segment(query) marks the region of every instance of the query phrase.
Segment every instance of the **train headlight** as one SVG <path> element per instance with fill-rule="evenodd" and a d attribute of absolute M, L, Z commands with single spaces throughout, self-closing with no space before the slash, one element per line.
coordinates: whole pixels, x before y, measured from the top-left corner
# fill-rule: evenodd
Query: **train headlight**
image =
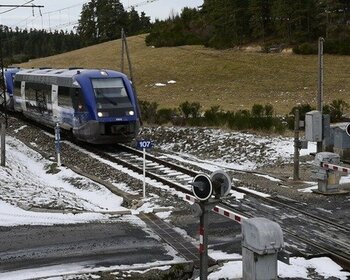
<path fill-rule="evenodd" d="M 98 117 L 102 118 L 100 117 L 107 117 L 110 115 L 106 112 L 99 112 L 97 113 Z"/>
<path fill-rule="evenodd" d="M 135 114 L 133 110 L 130 110 L 128 113 L 129 116 L 134 116 L 134 114 Z"/>

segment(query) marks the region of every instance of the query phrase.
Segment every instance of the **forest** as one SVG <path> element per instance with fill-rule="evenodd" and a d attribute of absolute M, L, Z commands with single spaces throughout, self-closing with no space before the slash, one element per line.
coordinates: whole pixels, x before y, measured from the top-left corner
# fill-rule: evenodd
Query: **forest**
<path fill-rule="evenodd" d="M 150 46 L 161 47 L 200 44 L 210 48 L 225 49 L 244 45 L 255 44 L 262 46 L 262 51 L 279 50 L 285 47 L 292 47 L 294 52 L 298 54 L 317 54 L 317 39 L 321 37 L 325 38 L 324 52 L 328 53 L 350 55 L 350 20 L 349 16 L 350 0 L 204 0 L 203 5 L 197 8 L 184 8 L 180 14 L 171 15 L 165 20 L 156 20 L 153 24 L 144 12 L 139 13 L 133 8 L 127 11 L 119 0 L 91 0 L 83 5 L 78 24 L 73 31 L 48 31 L 44 30 L 11 28 L 0 24 L 0 37 L 3 61 L 5 66 L 10 64 L 23 62 L 33 58 L 43 57 L 61 53 L 103 42 L 120 38 L 122 27 L 128 36 L 147 33 L 146 44 Z"/>
<path fill-rule="evenodd" d="M 350 54 L 350 20 L 349 16 L 350 0 L 204 0 L 203 5 L 198 9 L 185 8 L 180 15 L 173 16 L 163 21 L 156 21 L 153 25 L 150 33 L 145 42 L 156 47 L 175 46 L 193 44 L 202 44 L 208 47 L 223 49 L 252 43 L 262 45 L 266 51 L 275 46 L 289 46 L 294 47 L 294 52 L 305 54 L 317 53 L 317 37 L 325 37 L 325 53 Z"/>
<path fill-rule="evenodd" d="M 3 61 L 4 66 L 27 61 L 30 59 L 48 56 L 66 52 L 95 44 L 120 38 L 122 27 L 128 36 L 149 32 L 151 27 L 150 18 L 142 12 L 140 14 L 132 8 L 130 11 L 126 11 L 119 0 L 92 0 L 83 5 L 78 24 L 75 29 L 69 32 L 61 30 L 49 31 L 44 30 L 11 28 L 5 25 L 0 25 L 0 38 Z"/>
<path fill-rule="evenodd" d="M 29 59 L 48 56 L 73 50 L 82 47 L 79 35 L 72 32 L 68 33 L 69 32 L 60 31 L 48 32 L 45 30 L 38 30 L 34 29 L 26 30 L 27 29 L 21 30 L 18 28 L 12 29 L 6 26 L 0 26 L 0 34 L 3 62 L 5 66 L 17 63 L 28 61 Z"/>

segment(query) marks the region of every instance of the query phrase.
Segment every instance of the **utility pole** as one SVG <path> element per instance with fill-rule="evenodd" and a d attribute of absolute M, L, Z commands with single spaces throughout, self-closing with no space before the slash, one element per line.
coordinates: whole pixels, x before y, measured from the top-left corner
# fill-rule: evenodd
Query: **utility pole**
<path fill-rule="evenodd" d="M 124 39 L 125 35 L 124 33 L 124 29 L 122 27 L 121 32 L 121 40 L 122 44 L 121 48 L 122 46 L 121 55 L 121 72 L 124 73 L 124 69 L 125 51 Z"/>
<path fill-rule="evenodd" d="M 3 49 L 2 42 L 3 44 L 2 35 L 2 27 L 0 27 L 0 66 L 1 70 L 0 87 L 0 102 L 1 100 L 0 107 L 1 108 L 0 115 L 0 122 L 5 124 L 7 128 L 7 107 L 6 92 L 5 75 L 4 71 L 3 54 Z"/>
<path fill-rule="evenodd" d="M 293 179 L 294 181 L 298 181 L 300 179 L 299 174 L 299 155 L 300 157 L 299 149 L 300 145 L 299 136 L 299 129 L 300 123 L 299 125 L 300 120 L 299 109 L 296 109 L 295 112 L 294 132 L 294 166 Z"/>
<path fill-rule="evenodd" d="M 8 123 L 7 114 L 6 88 L 4 70 L 3 46 L 2 33 L 3 31 L 1 26 L 0 29 L 0 66 L 1 70 L 0 89 L 0 123 L 4 122 L 7 128 Z M 18 8 L 32 8 L 34 11 L 34 8 L 41 8 L 45 7 L 41 5 L 28 4 L 34 1 L 34 0 L 30 1 L 28 1 L 24 4 L 20 5 L 10 4 L 0 4 L 0 8 L 12 8 L 8 10 L 1 13 L 4 13 L 9 12 Z"/>
<path fill-rule="evenodd" d="M 132 68 L 131 59 L 129 53 L 129 51 L 126 36 L 124 30 L 124 28 L 122 28 L 121 33 L 122 50 L 121 59 L 121 72 L 124 73 L 124 61 L 125 53 L 126 53 L 128 64 L 130 76 L 130 78 L 136 99 L 137 99 L 137 93 L 136 86 L 134 80 L 133 72 Z M 139 104 L 137 101 L 137 109 L 140 114 L 141 111 L 139 107 Z M 142 126 L 142 120 L 140 117 L 140 122 Z"/>
<path fill-rule="evenodd" d="M 317 110 L 321 112 L 322 115 L 323 96 L 323 85 L 324 81 L 323 76 L 324 67 L 323 52 L 323 48 L 324 38 L 320 37 L 318 41 L 318 67 L 319 65 L 318 74 L 318 86 L 317 105 Z"/>
<path fill-rule="evenodd" d="M 0 164 L 3 168 L 4 167 L 6 162 L 6 152 L 5 154 L 6 146 L 5 136 L 6 134 L 6 128 L 8 124 L 7 111 L 6 89 L 5 79 L 4 66 L 3 60 L 2 45 L 2 27 L 0 27 L 0 66 L 1 70 L 0 87 L 0 102 L 1 100 L 0 109 L 1 109 L 0 114 L 0 127 L 1 125 L 0 132 L 0 147 L 1 145 L 0 151 L 1 149 L 0 156 Z"/>
<path fill-rule="evenodd" d="M 4 69 L 3 46 L 2 34 L 3 30 L 1 25 L 0 28 L 0 69 L 1 73 L 0 82 L 0 143 L 0 165 L 5 166 L 6 159 L 5 154 L 6 149 L 5 142 L 6 129 L 8 125 L 7 107 L 6 92 L 5 73 Z M 1 3 L 0 8 L 3 7 L 11 8 L 8 10 L 1 13 L 9 12 L 18 8 L 32 8 L 34 14 L 34 8 L 41 8 L 45 6 L 40 6 L 32 4 L 33 5 L 27 5 L 35 0 L 31 0 L 22 5 L 2 4 Z"/>
<path fill-rule="evenodd" d="M 318 83 L 317 102 L 317 110 L 322 113 L 321 114 L 322 116 L 323 106 L 323 88 L 324 78 L 323 80 L 324 72 L 324 67 L 323 52 L 323 48 L 324 38 L 320 37 L 318 41 L 318 64 L 319 68 L 318 75 Z M 322 145 L 323 141 L 319 141 L 318 143 L 317 141 L 317 153 L 322 152 Z M 323 129 L 323 124 L 322 127 Z"/>
<path fill-rule="evenodd" d="M 122 50 L 122 59 L 121 68 L 121 72 L 124 72 L 124 55 L 125 53 L 127 58 L 129 70 L 130 76 L 130 80 L 131 80 L 133 84 L 134 90 L 136 90 L 134 82 L 134 80 L 132 66 L 130 57 L 129 52 L 126 36 L 123 27 L 121 32 Z"/>

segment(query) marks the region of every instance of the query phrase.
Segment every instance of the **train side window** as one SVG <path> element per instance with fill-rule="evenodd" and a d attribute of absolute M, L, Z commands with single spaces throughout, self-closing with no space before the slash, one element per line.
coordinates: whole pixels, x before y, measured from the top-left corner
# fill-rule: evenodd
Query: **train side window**
<path fill-rule="evenodd" d="M 70 88 L 68 87 L 59 86 L 58 89 L 58 105 L 64 107 L 72 107 L 72 98 L 70 92 Z"/>
<path fill-rule="evenodd" d="M 14 84 L 14 95 L 20 97 L 21 95 L 21 81 L 15 81 Z"/>
<path fill-rule="evenodd" d="M 37 83 L 33 83 L 27 82 L 26 85 L 26 100 L 33 100 L 33 101 L 38 99 L 38 95 L 40 95 L 41 98 L 45 98 L 45 100 L 49 103 L 51 103 L 51 85 L 41 84 Z"/>
<path fill-rule="evenodd" d="M 28 82 L 26 82 L 25 87 L 25 99 L 29 101 L 36 101 L 36 95 L 35 84 Z"/>

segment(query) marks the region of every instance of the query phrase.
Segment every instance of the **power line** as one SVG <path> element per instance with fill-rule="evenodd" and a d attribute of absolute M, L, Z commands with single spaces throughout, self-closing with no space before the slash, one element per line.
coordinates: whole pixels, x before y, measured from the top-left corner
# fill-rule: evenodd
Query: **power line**
<path fill-rule="evenodd" d="M 12 8 L 2 12 L 0 14 L 8 13 L 9 12 L 19 8 L 29 8 L 27 7 L 34 8 L 40 8 L 45 6 L 40 6 L 32 4 L 33 5 L 28 5 L 28 4 L 33 2 L 35 0 L 30 0 L 25 3 L 21 5 L 12 5 L 10 4 L 0 5 L 0 7 L 12 7 Z"/>
<path fill-rule="evenodd" d="M 24 27 L 25 26 L 26 28 L 31 25 L 34 26 L 36 21 L 41 17 L 41 21 L 42 29 L 44 29 L 43 26 L 43 19 L 46 15 L 48 17 L 44 20 L 47 22 L 48 20 L 48 30 L 60 28 L 65 27 L 74 26 L 78 24 L 78 20 L 71 20 L 70 17 L 67 21 L 51 26 L 51 19 L 52 14 L 60 14 L 65 11 L 80 6 L 83 4 L 90 2 L 90 0 L 85 0 L 73 5 L 62 8 L 41 13 L 41 9 L 39 14 L 34 17 L 34 15 L 26 18 L 14 24 L 11 24 L 11 26 L 20 26 Z M 139 2 L 129 6 L 125 7 L 125 10 L 128 10 L 132 8 L 136 8 L 157 2 L 160 0 L 147 0 L 145 1 Z M 34 1 L 35 0 L 30 0 L 22 5 L 18 5 L 15 7 L 26 5 Z M 31 7 L 33 6 L 27 5 Z"/>
<path fill-rule="evenodd" d="M 153 3 L 154 2 L 160 1 L 158 0 L 149 0 L 141 2 L 140 2 L 133 5 L 131 5 L 125 8 L 127 9 L 131 9 L 133 6 L 134 8 L 138 7 Z"/>

